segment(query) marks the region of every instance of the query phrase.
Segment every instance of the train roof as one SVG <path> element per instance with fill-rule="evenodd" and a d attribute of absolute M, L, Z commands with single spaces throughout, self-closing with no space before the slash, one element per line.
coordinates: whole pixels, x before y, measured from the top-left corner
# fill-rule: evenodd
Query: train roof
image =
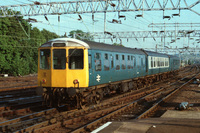
<path fill-rule="evenodd" d="M 124 47 L 111 45 L 107 44 L 101 43 L 90 41 L 82 41 L 77 39 L 69 38 L 59 38 L 51 40 L 46 43 L 43 44 L 39 47 L 53 47 L 53 44 L 58 43 L 63 44 L 62 46 L 66 47 L 71 45 L 67 42 L 73 42 L 73 46 L 81 46 L 85 47 L 89 49 L 101 50 L 106 51 L 118 52 L 127 53 L 142 54 L 146 54 L 140 49 L 136 49 Z"/>
<path fill-rule="evenodd" d="M 145 53 L 149 56 L 154 56 L 165 57 L 169 57 L 169 55 L 161 53 L 153 52 L 154 51 L 149 51 L 145 50 Z"/>
<path fill-rule="evenodd" d="M 81 46 L 85 47 L 89 49 L 99 50 L 115 52 L 128 53 L 138 54 L 150 56 L 168 57 L 173 58 L 178 58 L 177 56 L 169 55 L 155 52 L 151 51 L 143 50 L 144 49 L 131 48 L 119 46 L 110 45 L 108 44 L 102 43 L 91 41 L 82 41 L 77 39 L 69 38 L 55 38 L 57 39 L 53 39 L 41 45 L 40 47 L 53 47 L 53 44 L 57 43 L 60 44 L 64 44 L 61 46 L 72 46 L 70 45 L 77 46 Z M 71 44 L 67 42 L 72 42 L 72 44 Z"/>
<path fill-rule="evenodd" d="M 110 44 L 101 43 L 90 41 L 83 41 L 86 42 L 90 47 L 90 49 L 101 50 L 106 51 L 117 52 L 126 53 L 141 54 L 142 56 L 142 54 L 144 55 L 145 54 L 142 49 L 129 48 L 121 46 L 109 45 Z"/>

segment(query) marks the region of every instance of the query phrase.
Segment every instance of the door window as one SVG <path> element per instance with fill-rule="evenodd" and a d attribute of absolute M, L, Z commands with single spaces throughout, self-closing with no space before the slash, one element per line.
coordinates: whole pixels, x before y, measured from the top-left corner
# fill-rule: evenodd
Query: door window
<path fill-rule="evenodd" d="M 101 71 L 101 54 L 99 53 L 95 53 L 95 71 Z"/>
<path fill-rule="evenodd" d="M 66 50 L 64 49 L 54 49 L 53 52 L 53 69 L 66 69 Z"/>

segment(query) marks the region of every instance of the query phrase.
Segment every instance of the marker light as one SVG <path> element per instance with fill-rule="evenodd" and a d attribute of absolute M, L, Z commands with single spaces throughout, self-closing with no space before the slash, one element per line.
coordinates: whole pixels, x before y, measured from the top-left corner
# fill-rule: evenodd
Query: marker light
<path fill-rule="evenodd" d="M 46 84 L 46 79 L 43 79 L 42 82 L 44 84 Z"/>
<path fill-rule="evenodd" d="M 78 84 L 79 83 L 78 79 L 76 79 L 72 82 L 75 84 Z"/>

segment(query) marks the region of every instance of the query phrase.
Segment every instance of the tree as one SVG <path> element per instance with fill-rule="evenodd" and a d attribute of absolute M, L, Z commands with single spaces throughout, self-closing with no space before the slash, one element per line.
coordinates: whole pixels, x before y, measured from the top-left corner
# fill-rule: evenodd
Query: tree
<path fill-rule="evenodd" d="M 55 33 L 51 32 L 45 29 L 44 28 L 41 32 L 45 38 L 46 40 L 46 42 L 52 39 L 60 37 Z"/>
<path fill-rule="evenodd" d="M 69 37 L 74 38 L 75 36 L 76 39 L 83 40 L 93 41 L 94 39 L 95 38 L 91 35 L 89 35 L 91 34 L 87 32 L 83 32 L 82 30 L 74 30 L 69 32 Z"/>
<path fill-rule="evenodd" d="M 48 31 L 44 29 L 41 31 L 37 28 L 36 27 L 32 28 L 32 25 L 25 20 L 24 21 L 23 17 L 17 17 L 19 18 L 14 17 L 10 18 L 6 17 L 7 18 L 0 18 L 0 73 L 7 73 L 7 74 L 16 76 L 19 75 L 24 75 L 37 72 L 38 52 L 38 47 L 45 42 L 50 40 L 51 39 L 60 37 L 58 35 L 52 32 Z"/>

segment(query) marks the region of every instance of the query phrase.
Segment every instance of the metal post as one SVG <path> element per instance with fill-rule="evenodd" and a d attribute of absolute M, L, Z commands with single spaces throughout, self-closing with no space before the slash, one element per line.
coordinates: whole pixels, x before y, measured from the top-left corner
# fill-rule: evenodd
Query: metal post
<path fill-rule="evenodd" d="M 106 31 L 106 10 L 104 13 L 104 34 Z"/>

